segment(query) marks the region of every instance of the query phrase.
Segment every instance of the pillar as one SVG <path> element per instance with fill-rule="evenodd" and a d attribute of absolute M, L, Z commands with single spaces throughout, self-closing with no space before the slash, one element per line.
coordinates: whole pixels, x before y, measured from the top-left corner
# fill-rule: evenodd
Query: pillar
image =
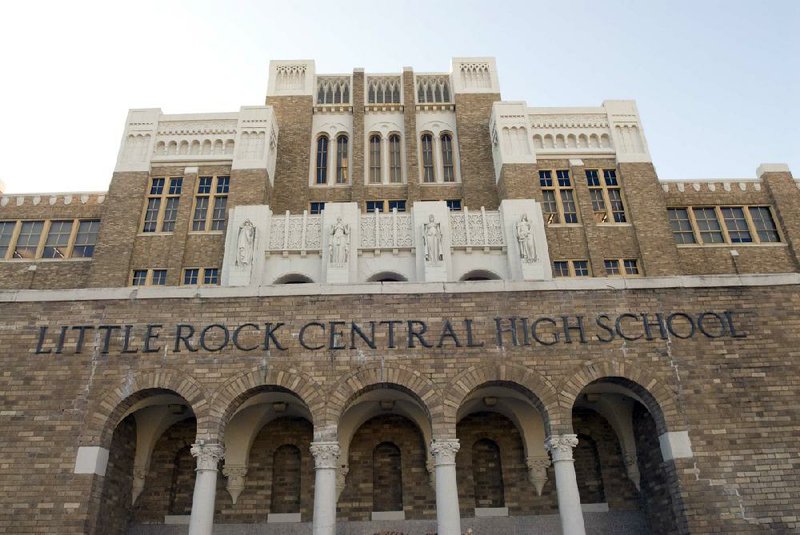
<path fill-rule="evenodd" d="M 197 459 L 196 475 L 189 529 L 189 535 L 212 535 L 217 479 L 217 468 L 219 460 L 224 457 L 224 447 L 220 444 L 215 443 L 209 444 L 198 442 L 191 447 L 191 455 Z"/>
<path fill-rule="evenodd" d="M 461 535 L 460 516 L 457 485 L 455 458 L 460 446 L 458 439 L 434 439 L 431 444 L 431 452 L 434 458 L 436 506 L 437 514 L 437 535 Z"/>
<path fill-rule="evenodd" d="M 319 442 L 311 442 L 310 450 L 315 460 L 315 486 L 313 516 L 313 535 L 335 535 L 336 527 L 336 503 L 337 499 L 336 478 L 339 452 L 340 450 L 338 442 Z"/>
<path fill-rule="evenodd" d="M 562 531 L 563 535 L 585 535 L 585 530 L 573 458 L 573 449 L 578 443 L 577 434 L 565 434 L 563 435 L 552 435 L 545 440 L 545 447 L 551 454 L 554 467 L 559 509 Z"/>

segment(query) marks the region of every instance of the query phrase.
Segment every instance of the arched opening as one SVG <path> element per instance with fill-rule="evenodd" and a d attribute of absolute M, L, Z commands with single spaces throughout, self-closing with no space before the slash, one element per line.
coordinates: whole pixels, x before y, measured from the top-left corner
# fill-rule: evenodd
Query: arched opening
<path fill-rule="evenodd" d="M 536 395 L 521 385 L 510 381 L 491 381 L 475 387 L 463 400 L 457 412 L 456 435 L 462 445 L 456 457 L 456 465 L 460 507 L 462 518 L 494 516 L 531 516 L 557 513 L 558 506 L 552 468 L 544 446 L 546 414 L 543 405 Z"/>
<path fill-rule="evenodd" d="M 402 282 L 407 281 L 406 277 L 398 273 L 394 272 L 384 271 L 385 272 L 380 272 L 373 275 L 368 279 L 368 282 Z"/>
<path fill-rule="evenodd" d="M 177 518 L 187 518 L 191 511 L 195 476 L 195 461 L 190 451 L 196 435 L 196 418 L 188 402 L 175 392 L 163 389 L 152 389 L 138 392 L 127 398 L 114 414 L 119 414 L 119 421 L 114 427 L 109 447 L 109 457 L 100 497 L 98 514 L 90 533 L 125 534 L 134 526 L 144 524 L 166 524 Z"/>
<path fill-rule="evenodd" d="M 275 280 L 273 284 L 300 284 L 313 283 L 313 279 L 301 274 L 293 273 L 284 275 Z"/>
<path fill-rule="evenodd" d="M 484 438 L 474 443 L 472 447 L 472 464 L 475 493 L 475 508 L 497 508 L 505 506 L 501 455 L 497 443 L 492 440 Z"/>
<path fill-rule="evenodd" d="M 375 447 L 372 458 L 373 472 L 373 511 L 381 512 L 392 511 L 403 511 L 402 466 L 401 449 L 391 442 L 382 442 Z"/>
<path fill-rule="evenodd" d="M 495 273 L 487 270 L 472 270 L 462 276 L 460 280 L 463 281 L 477 281 L 496 280 L 500 280 L 501 277 Z"/>
<path fill-rule="evenodd" d="M 657 533 L 678 531 L 679 521 L 675 505 L 680 498 L 675 475 L 664 470 L 665 465 L 659 444 L 659 429 L 665 429 L 664 417 L 660 407 L 653 395 L 639 384 L 621 377 L 606 377 L 595 381 L 584 387 L 576 399 L 572 413 L 573 430 L 578 436 L 578 444 L 574 451 L 576 475 L 587 529 L 600 528 L 606 521 L 604 514 L 612 511 L 616 521 L 636 529 Z"/>
<path fill-rule="evenodd" d="M 245 391 L 235 398 L 225 412 L 231 416 L 224 427 L 225 463 L 222 473 L 226 492 L 217 492 L 215 523 L 263 523 L 265 518 L 268 523 L 310 522 L 313 510 L 314 461 L 310 451 L 313 434 L 312 416 L 306 404 L 290 390 L 272 385 L 265 385 Z"/>
<path fill-rule="evenodd" d="M 432 484 L 433 464 L 428 448 L 432 432 L 429 413 L 423 402 L 409 390 L 397 384 L 381 383 L 368 386 L 352 396 L 339 419 L 338 434 L 340 449 L 340 466 L 337 483 L 339 519 L 355 521 L 376 520 L 435 519 L 435 492 Z"/>

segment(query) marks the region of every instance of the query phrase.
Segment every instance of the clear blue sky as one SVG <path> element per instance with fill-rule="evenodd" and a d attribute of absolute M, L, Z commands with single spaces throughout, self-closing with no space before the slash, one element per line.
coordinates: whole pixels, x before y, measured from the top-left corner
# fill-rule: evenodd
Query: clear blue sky
<path fill-rule="evenodd" d="M 530 106 L 597 106 L 605 99 L 636 98 L 653 160 L 661 178 L 751 178 L 760 162 L 786 162 L 800 179 L 800 1 L 552 1 L 304 2 L 295 0 L 242 2 L 141 0 L 136 2 L 17 2 L 5 6 L 0 29 L 0 125 L 0 177 L 9 193 L 106 189 L 112 173 L 128 107 L 160 107 L 166 113 L 233 111 L 246 104 L 264 103 L 269 59 L 314 58 L 319 73 L 349 72 L 356 66 L 375 72 L 393 72 L 409 65 L 419 71 L 447 71 L 452 56 L 496 56 L 503 99 L 527 101 Z"/>

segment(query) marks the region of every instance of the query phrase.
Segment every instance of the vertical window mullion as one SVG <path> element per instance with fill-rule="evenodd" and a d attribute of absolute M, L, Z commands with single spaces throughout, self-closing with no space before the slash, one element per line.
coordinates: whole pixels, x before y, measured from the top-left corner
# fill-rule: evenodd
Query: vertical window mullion
<path fill-rule="evenodd" d="M 728 231 L 728 226 L 727 222 L 724 217 L 721 206 L 715 206 L 714 209 L 716 215 L 722 232 L 725 243 L 731 244 L 732 243 L 730 235 Z"/>
<path fill-rule="evenodd" d="M 749 206 L 742 206 L 742 210 L 745 218 L 746 223 L 750 232 L 753 242 L 753 243 L 761 244 L 761 238 L 758 233 L 758 231 L 752 219 L 750 211 Z"/>

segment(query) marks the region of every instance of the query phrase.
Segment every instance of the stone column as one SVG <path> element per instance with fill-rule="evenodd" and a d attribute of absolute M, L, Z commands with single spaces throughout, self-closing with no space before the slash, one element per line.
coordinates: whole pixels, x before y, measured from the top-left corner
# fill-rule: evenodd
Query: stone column
<path fill-rule="evenodd" d="M 336 527 L 336 510 L 337 492 L 336 481 L 338 458 L 340 449 L 338 442 L 311 442 L 310 450 L 315 460 L 315 489 L 313 515 L 313 535 L 335 535 Z"/>
<path fill-rule="evenodd" d="M 435 474 L 435 484 L 437 519 L 437 535 L 461 535 L 455 458 L 460 446 L 458 439 L 434 439 L 431 444 L 431 451 L 434 458 Z"/>
<path fill-rule="evenodd" d="M 224 457 L 224 447 L 220 444 L 207 444 L 200 442 L 192 446 L 191 453 L 197 460 L 196 476 L 189 528 L 189 535 L 212 535 L 217 477 L 217 468 L 219 460 Z"/>
<path fill-rule="evenodd" d="M 545 440 L 545 447 L 551 454 L 554 466 L 560 517 L 563 535 L 585 535 L 585 530 L 573 458 L 573 449 L 578 443 L 577 434 L 565 434 L 563 435 L 552 435 Z"/>

